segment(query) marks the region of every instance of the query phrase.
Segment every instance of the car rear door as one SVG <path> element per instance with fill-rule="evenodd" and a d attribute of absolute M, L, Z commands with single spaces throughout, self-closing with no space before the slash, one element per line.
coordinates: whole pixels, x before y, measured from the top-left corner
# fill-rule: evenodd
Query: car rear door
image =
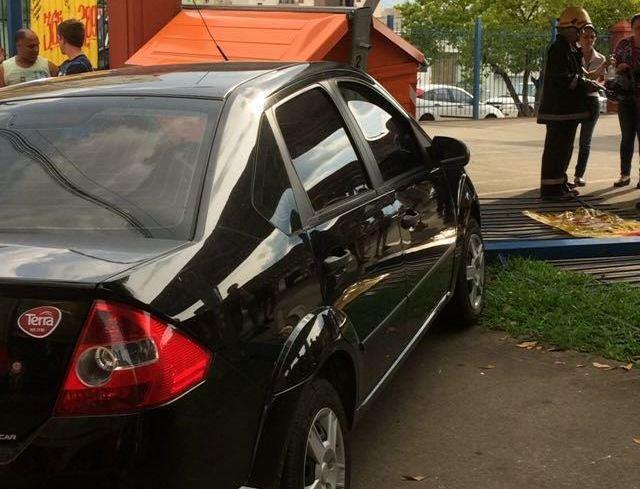
<path fill-rule="evenodd" d="M 444 172 L 431 164 L 422 146 L 429 144 L 428 138 L 415 130 L 408 117 L 380 91 L 359 81 L 343 80 L 337 82 L 337 88 L 367 142 L 367 146 L 381 173 L 383 181 L 379 191 L 399 209 L 401 229 L 408 284 L 408 327 L 405 331 L 405 340 L 410 340 L 420 329 L 429 315 L 442 304 L 451 282 L 456 234 L 455 218 L 453 203 Z M 418 136 L 425 138 L 420 142 Z"/>
<path fill-rule="evenodd" d="M 374 188 L 379 182 L 379 176 L 370 169 L 351 133 L 352 129 L 345 121 L 324 85 L 313 85 L 279 103 L 273 110 L 272 116 L 279 127 L 283 148 L 296 177 L 300 199 L 310 210 L 311 218 L 307 224 L 307 233 L 317 260 L 317 272 L 321 283 L 325 305 L 334 307 L 344 312 L 355 328 L 364 352 L 363 387 L 368 392 L 381 378 L 404 346 L 406 326 L 406 280 L 402 252 L 398 202 L 390 195 L 377 195 Z"/>
<path fill-rule="evenodd" d="M 456 117 L 463 118 L 473 118 L 473 98 L 466 92 L 458 88 L 453 87 L 450 89 L 451 97 Z"/>

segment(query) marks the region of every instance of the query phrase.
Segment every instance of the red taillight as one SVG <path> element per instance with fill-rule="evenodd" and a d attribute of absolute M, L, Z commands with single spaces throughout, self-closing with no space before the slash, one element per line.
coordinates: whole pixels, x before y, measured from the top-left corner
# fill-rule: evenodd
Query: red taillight
<path fill-rule="evenodd" d="M 416 91 L 417 98 L 418 97 L 423 97 L 424 93 L 424 90 L 419 88 Z"/>
<path fill-rule="evenodd" d="M 62 416 L 128 413 L 167 403 L 175 399 L 204 380 L 212 358 L 212 354 L 170 326 L 144 312 L 125 305 L 96 300 L 93 305 L 74 353 L 72 362 L 55 409 L 55 415 Z"/>

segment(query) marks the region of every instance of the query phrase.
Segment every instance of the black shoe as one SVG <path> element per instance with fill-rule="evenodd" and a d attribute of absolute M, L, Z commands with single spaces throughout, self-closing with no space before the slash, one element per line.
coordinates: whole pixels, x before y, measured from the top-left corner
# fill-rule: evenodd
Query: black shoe
<path fill-rule="evenodd" d="M 563 192 L 566 193 L 570 194 L 574 197 L 575 197 L 579 196 L 579 192 L 572 187 L 569 183 L 565 183 L 562 187 Z"/>
<path fill-rule="evenodd" d="M 575 197 L 575 191 L 572 192 L 564 191 L 565 192 L 557 193 L 541 194 L 541 200 L 546 201 L 564 201 L 573 200 Z"/>
<path fill-rule="evenodd" d="M 566 182 L 564 185 L 570 190 L 571 190 L 575 189 L 578 185 L 574 183 L 570 182 Z"/>
<path fill-rule="evenodd" d="M 630 184 L 630 176 L 621 176 L 618 180 L 614 182 L 613 186 L 617 188 L 624 187 Z"/>

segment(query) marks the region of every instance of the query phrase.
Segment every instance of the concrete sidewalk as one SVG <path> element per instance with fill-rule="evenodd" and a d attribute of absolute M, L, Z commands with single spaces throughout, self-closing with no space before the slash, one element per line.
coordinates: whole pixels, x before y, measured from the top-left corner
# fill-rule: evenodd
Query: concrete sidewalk
<path fill-rule="evenodd" d="M 431 137 L 439 135 L 455 137 L 465 142 L 471 148 L 472 162 L 467 168 L 482 197 L 505 197 L 529 195 L 537 196 L 539 186 L 541 159 L 545 135 L 545 127 L 536 123 L 534 119 L 502 119 L 496 120 L 469 121 L 465 120 L 428 123 L 423 123 L 423 127 Z M 600 195 L 610 202 L 619 204 L 623 207 L 632 207 L 640 197 L 640 190 L 636 190 L 639 171 L 638 156 L 635 156 L 632 171 L 632 185 L 621 189 L 612 188 L 612 183 L 619 177 L 619 152 L 620 134 L 617 115 L 602 115 L 599 121 L 593 139 L 591 155 L 585 176 L 588 186 L 580 190 L 582 194 Z M 576 147 L 569 175 L 573 179 L 573 171 L 577 157 L 577 137 Z"/>

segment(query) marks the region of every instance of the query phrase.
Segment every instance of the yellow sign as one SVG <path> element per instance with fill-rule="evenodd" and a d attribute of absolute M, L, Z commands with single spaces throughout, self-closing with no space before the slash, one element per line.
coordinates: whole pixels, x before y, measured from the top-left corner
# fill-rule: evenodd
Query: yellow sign
<path fill-rule="evenodd" d="M 57 29 L 64 20 L 75 19 L 82 21 L 85 25 L 86 33 L 86 40 L 83 50 L 95 68 L 98 63 L 98 13 L 97 0 L 31 0 L 31 28 L 40 38 L 40 55 L 59 65 L 68 58 L 60 52 Z"/>

